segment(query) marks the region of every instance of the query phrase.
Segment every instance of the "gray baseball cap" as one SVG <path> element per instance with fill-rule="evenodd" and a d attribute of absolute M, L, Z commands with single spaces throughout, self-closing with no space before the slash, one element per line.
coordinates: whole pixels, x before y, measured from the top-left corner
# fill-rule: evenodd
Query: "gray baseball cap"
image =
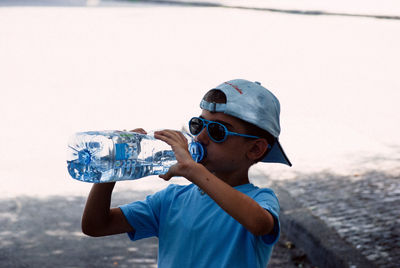
<path fill-rule="evenodd" d="M 227 103 L 220 103 L 208 102 L 203 99 L 200 104 L 200 107 L 211 112 L 221 112 L 243 120 L 259 127 L 267 131 L 276 138 L 276 141 L 269 152 L 261 162 L 267 162 L 282 163 L 291 166 L 292 165 L 285 153 L 278 139 L 280 132 L 280 105 L 279 101 L 269 90 L 265 88 L 258 82 L 253 82 L 242 79 L 237 79 L 225 82 L 214 88 L 222 91 L 226 95 Z"/>

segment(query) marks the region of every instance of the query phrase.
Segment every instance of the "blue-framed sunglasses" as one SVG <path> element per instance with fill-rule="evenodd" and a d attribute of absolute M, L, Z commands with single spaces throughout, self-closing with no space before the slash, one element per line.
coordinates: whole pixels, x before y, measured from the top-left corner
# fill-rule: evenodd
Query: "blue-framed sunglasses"
<path fill-rule="evenodd" d="M 235 136 L 239 136 L 249 138 L 258 138 L 260 137 L 250 135 L 242 134 L 234 132 L 228 131 L 227 127 L 220 123 L 219 122 L 211 121 L 198 117 L 193 117 L 189 122 L 189 130 L 191 134 L 195 136 L 199 135 L 204 128 L 206 128 L 209 136 L 211 140 L 215 142 L 220 143 L 225 141 L 229 135 Z"/>

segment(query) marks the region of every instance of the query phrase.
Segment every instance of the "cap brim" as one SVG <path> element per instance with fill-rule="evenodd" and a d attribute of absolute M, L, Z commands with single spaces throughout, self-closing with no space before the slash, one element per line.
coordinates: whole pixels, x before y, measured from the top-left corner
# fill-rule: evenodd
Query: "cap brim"
<path fill-rule="evenodd" d="M 289 166 L 293 166 L 292 165 L 290 161 L 286 155 L 281 145 L 278 140 L 277 138 L 276 141 L 274 145 L 272 146 L 271 150 L 265 157 L 261 162 L 280 163 L 285 164 Z"/>

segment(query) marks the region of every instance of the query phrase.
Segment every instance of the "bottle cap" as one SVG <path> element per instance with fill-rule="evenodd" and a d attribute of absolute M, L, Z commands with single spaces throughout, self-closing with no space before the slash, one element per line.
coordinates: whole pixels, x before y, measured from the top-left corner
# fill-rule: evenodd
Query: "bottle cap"
<path fill-rule="evenodd" d="M 189 144 L 189 151 L 194 161 L 198 162 L 197 163 L 201 162 L 206 154 L 206 151 L 202 144 L 199 142 L 194 142 L 194 141 Z"/>

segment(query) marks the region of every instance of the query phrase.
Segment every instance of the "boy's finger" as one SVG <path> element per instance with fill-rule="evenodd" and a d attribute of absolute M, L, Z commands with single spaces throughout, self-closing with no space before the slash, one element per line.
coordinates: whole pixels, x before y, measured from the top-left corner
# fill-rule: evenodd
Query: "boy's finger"
<path fill-rule="evenodd" d="M 177 172 L 178 172 L 177 167 L 178 167 L 176 163 L 175 165 L 171 166 L 167 172 L 167 173 L 159 175 L 159 177 L 165 180 L 165 181 L 169 181 L 172 177 L 177 176 L 179 176 Z"/>
<path fill-rule="evenodd" d="M 175 131 L 169 130 L 165 130 L 161 131 L 158 131 L 154 132 L 154 137 L 157 139 L 159 139 L 166 142 L 171 145 L 172 142 L 179 142 L 183 141 L 180 135 L 179 135 L 180 133 Z M 186 141 L 186 140 L 182 134 L 184 140 Z"/>
<path fill-rule="evenodd" d="M 159 177 L 166 181 L 169 181 L 171 178 L 170 174 L 169 176 L 168 173 L 167 173 L 163 175 L 159 175 Z"/>
<path fill-rule="evenodd" d="M 154 134 L 162 136 L 168 137 L 170 138 L 175 136 L 174 133 L 174 131 L 170 130 L 163 130 L 159 131 L 155 131 Z"/>

